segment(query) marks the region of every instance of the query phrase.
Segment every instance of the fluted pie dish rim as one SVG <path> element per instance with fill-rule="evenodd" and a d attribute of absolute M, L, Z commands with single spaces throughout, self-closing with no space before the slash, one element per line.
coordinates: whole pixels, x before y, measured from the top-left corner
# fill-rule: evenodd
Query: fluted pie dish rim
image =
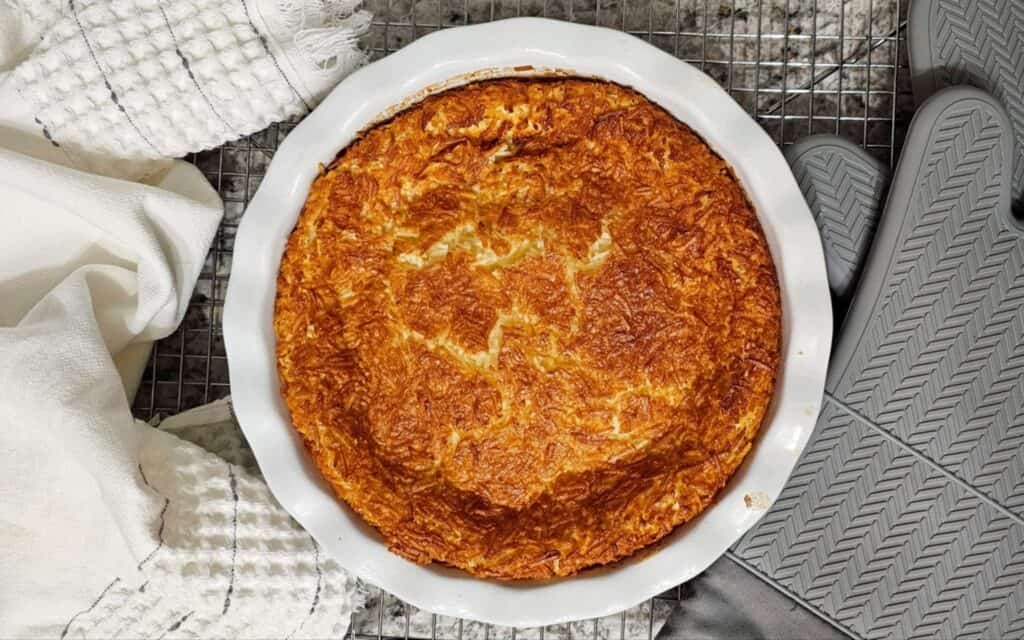
<path fill-rule="evenodd" d="M 540 19 L 515 19 L 435 33 L 351 75 L 283 141 L 239 227 L 224 316 L 224 329 L 235 411 L 269 485 L 280 502 L 344 568 L 423 609 L 497 624 L 532 626 L 615 613 L 690 578 L 706 568 L 751 526 L 778 495 L 809 437 L 819 410 L 831 337 L 831 313 L 822 252 L 816 226 L 780 152 L 757 124 L 709 77 L 640 40 L 615 31 Z M 780 368 L 772 405 L 747 460 L 709 508 L 695 520 L 673 532 L 658 545 L 614 565 L 543 583 L 502 583 L 478 579 L 453 569 L 416 565 L 390 553 L 379 536 L 333 496 L 307 458 L 280 397 L 272 322 L 277 272 L 284 246 L 320 164 L 326 164 L 360 132 L 429 94 L 460 84 L 492 77 L 550 74 L 590 77 L 630 86 L 692 128 L 730 165 L 754 206 L 775 262 L 782 298 L 783 336 Z"/>

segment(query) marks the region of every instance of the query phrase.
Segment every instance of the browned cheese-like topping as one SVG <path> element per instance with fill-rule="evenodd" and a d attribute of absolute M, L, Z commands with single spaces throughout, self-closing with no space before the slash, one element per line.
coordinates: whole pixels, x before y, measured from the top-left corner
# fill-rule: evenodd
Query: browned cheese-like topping
<path fill-rule="evenodd" d="M 694 132 L 633 90 L 600 81 L 535 79 L 482 81 L 430 97 L 356 140 L 315 182 L 282 259 L 274 318 L 282 394 L 311 457 L 336 494 L 383 535 L 392 551 L 419 563 L 441 562 L 480 576 L 507 579 L 559 577 L 620 559 L 658 540 L 707 508 L 749 451 L 769 404 L 780 359 L 780 298 L 774 266 L 757 217 L 728 166 Z"/>

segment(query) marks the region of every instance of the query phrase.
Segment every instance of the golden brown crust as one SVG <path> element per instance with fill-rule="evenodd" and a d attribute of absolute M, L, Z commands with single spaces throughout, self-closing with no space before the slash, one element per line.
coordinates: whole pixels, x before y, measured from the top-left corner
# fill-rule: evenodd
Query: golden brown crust
<path fill-rule="evenodd" d="M 483 81 L 431 97 L 356 140 L 315 182 L 281 262 L 275 320 L 283 397 L 311 456 L 338 496 L 381 532 L 392 550 L 419 563 L 442 562 L 482 576 L 504 579 L 545 578 L 616 560 L 658 540 L 705 509 L 748 453 L 771 398 L 780 356 L 780 301 L 774 267 L 758 221 L 730 170 L 692 131 L 636 92 L 613 84 L 579 79 Z"/>

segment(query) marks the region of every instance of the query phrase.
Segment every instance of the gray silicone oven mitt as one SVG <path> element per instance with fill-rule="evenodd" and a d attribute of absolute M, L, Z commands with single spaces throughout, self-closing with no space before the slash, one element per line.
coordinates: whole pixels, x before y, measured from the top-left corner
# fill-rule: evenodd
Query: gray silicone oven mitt
<path fill-rule="evenodd" d="M 735 557 L 792 597 L 855 637 L 1024 637 L 1024 234 L 1010 213 L 1013 148 L 1012 123 L 997 99 L 970 87 L 940 91 L 923 104 L 912 122 L 879 226 L 832 360 L 823 409 L 811 441 L 780 498 L 761 521 L 733 548 Z"/>
<path fill-rule="evenodd" d="M 1024 217 L 1024 0 L 914 0 L 910 6 L 908 34 L 908 54 L 912 75 L 915 100 L 919 103 L 940 88 L 969 83 L 984 89 L 1001 102 L 1009 115 L 1014 132 L 1016 144 L 1013 190 L 1014 209 L 1018 218 Z"/>
<path fill-rule="evenodd" d="M 869 249 L 888 186 L 889 169 L 862 148 L 838 136 L 823 134 L 804 138 L 786 149 L 785 155 L 815 219 L 822 239 L 830 288 L 833 294 L 837 326 L 841 323 Z"/>

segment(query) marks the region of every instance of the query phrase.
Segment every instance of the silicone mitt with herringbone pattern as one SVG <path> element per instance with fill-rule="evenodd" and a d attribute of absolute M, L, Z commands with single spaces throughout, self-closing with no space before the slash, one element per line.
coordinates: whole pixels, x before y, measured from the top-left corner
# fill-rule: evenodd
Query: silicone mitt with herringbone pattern
<path fill-rule="evenodd" d="M 1010 213 L 1013 152 L 1010 119 L 995 99 L 971 87 L 944 90 L 925 102 L 914 118 L 866 264 L 832 360 L 824 407 L 815 432 L 782 495 L 762 520 L 734 548 L 736 558 L 854 637 L 1024 637 L 1024 350 L 1024 233 Z"/>
<path fill-rule="evenodd" d="M 1018 218 L 1024 216 L 1024 0 L 915 0 L 911 3 L 908 33 L 908 53 L 913 79 L 914 99 L 919 103 L 941 88 L 962 84 L 970 84 L 982 88 L 1000 101 L 1010 117 L 1016 146 L 1013 173 L 1013 194 L 1014 210 Z"/>
<path fill-rule="evenodd" d="M 822 239 L 830 288 L 834 296 L 837 320 L 841 322 L 868 253 L 888 186 L 889 172 L 885 166 L 860 147 L 838 136 L 823 134 L 807 137 L 786 148 L 785 155 L 815 219 Z"/>

